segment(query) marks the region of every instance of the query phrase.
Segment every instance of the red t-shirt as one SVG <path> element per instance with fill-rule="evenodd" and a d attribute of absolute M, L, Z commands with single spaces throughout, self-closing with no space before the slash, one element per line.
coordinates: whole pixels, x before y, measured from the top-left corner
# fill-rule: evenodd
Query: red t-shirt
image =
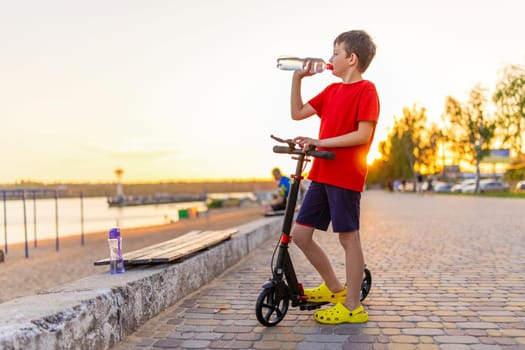
<path fill-rule="evenodd" d="M 379 98 L 374 84 L 366 80 L 362 80 L 352 84 L 335 83 L 328 86 L 323 91 L 308 102 L 314 108 L 321 120 L 319 134 L 319 139 L 329 138 L 346 134 L 357 130 L 359 121 L 374 121 L 374 131 L 379 115 Z M 363 191 L 367 173 L 367 155 L 373 138 L 373 134 L 369 143 L 357 146 L 338 148 L 319 148 L 323 150 L 329 150 L 335 153 L 335 160 L 328 160 L 315 158 L 309 176 L 312 181 L 328 184 L 360 192 Z"/>

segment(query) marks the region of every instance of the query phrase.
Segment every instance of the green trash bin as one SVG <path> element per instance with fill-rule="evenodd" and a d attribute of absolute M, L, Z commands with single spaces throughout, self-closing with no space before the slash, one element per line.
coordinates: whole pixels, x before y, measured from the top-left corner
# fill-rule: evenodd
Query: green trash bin
<path fill-rule="evenodd" d="M 178 211 L 178 215 L 179 219 L 185 219 L 189 218 L 189 213 L 188 209 L 179 209 Z"/>

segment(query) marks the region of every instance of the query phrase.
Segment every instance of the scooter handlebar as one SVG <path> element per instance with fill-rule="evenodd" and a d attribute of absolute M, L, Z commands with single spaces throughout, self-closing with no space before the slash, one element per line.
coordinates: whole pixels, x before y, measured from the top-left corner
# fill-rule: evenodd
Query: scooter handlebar
<path fill-rule="evenodd" d="M 314 150 L 310 152 L 311 155 L 315 157 L 320 158 L 332 160 L 335 159 L 335 155 L 333 152 L 329 151 L 320 151 Z"/>
<path fill-rule="evenodd" d="M 332 160 L 335 159 L 335 155 L 333 152 L 329 151 L 307 150 L 305 150 L 297 148 L 292 148 L 285 146 L 274 146 L 273 148 L 273 152 L 275 153 L 288 154 L 302 154 L 312 156 L 317 158 L 328 159 Z"/>

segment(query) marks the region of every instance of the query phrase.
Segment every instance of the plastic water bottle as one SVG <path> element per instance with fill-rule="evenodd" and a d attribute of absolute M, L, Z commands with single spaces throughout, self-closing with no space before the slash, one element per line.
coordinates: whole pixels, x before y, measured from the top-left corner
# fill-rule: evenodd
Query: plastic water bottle
<path fill-rule="evenodd" d="M 120 228 L 112 228 L 109 232 L 109 237 L 108 241 L 110 256 L 110 274 L 119 274 L 124 273 L 125 269 L 124 268 L 124 263 L 122 253 L 122 242 L 120 234 Z"/>
<path fill-rule="evenodd" d="M 308 60 L 312 63 L 310 71 L 313 73 L 320 73 L 326 70 L 330 70 L 333 68 L 331 64 L 327 63 L 321 58 L 312 58 L 304 59 L 296 57 L 290 56 L 280 56 L 277 60 L 277 68 L 284 70 L 297 70 L 304 71 L 306 70 L 307 60 Z"/>

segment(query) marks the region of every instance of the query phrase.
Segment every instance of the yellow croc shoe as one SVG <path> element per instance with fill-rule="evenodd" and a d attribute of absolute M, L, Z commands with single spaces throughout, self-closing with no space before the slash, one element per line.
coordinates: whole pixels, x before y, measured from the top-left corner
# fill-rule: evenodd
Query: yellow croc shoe
<path fill-rule="evenodd" d="M 310 289 L 304 289 L 304 294 L 307 298 L 308 301 L 315 302 L 321 302 L 340 303 L 344 303 L 346 298 L 347 290 L 347 286 L 345 285 L 343 290 L 334 294 L 327 286 L 324 282 L 316 288 Z"/>
<path fill-rule="evenodd" d="M 364 309 L 362 305 L 355 309 L 351 311 L 346 308 L 343 304 L 339 303 L 328 309 L 315 312 L 314 316 L 316 321 L 323 324 L 331 324 L 354 323 L 366 323 L 368 320 L 368 313 Z"/>

